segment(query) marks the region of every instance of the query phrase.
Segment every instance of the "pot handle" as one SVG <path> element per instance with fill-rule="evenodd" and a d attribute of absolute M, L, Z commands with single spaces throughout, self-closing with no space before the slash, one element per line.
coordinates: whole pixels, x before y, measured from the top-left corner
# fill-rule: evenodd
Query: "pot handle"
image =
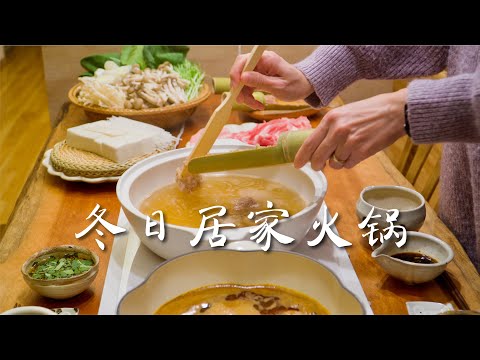
<path fill-rule="evenodd" d="M 244 229 L 236 229 L 237 233 L 229 231 L 228 229 L 221 233 L 228 239 L 226 244 L 222 249 L 241 251 L 263 251 L 260 245 L 254 241 L 250 240 L 245 240 L 246 234 Z M 188 234 L 192 240 L 197 234 L 196 229 L 180 229 L 176 231 L 184 232 Z M 243 232 L 237 230 L 244 230 Z"/>
<path fill-rule="evenodd" d="M 228 242 L 226 246 L 224 248 L 226 249 L 240 251 L 262 251 L 261 246 L 255 242 L 253 241 L 246 240 L 242 240 L 240 241 L 236 241 Z"/>

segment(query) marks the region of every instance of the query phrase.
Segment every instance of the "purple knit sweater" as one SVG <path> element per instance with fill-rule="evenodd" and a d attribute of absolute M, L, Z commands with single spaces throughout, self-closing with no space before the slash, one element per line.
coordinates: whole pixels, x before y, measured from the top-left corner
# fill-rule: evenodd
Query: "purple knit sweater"
<path fill-rule="evenodd" d="M 316 91 L 305 100 L 317 107 L 327 104 L 342 90 L 355 81 L 361 79 L 390 79 L 432 75 L 447 68 L 448 78 L 437 80 L 413 80 L 408 87 L 408 107 L 411 136 L 415 143 L 444 143 L 441 168 L 440 193 L 440 217 L 459 239 L 478 271 L 480 271 L 480 46 L 322 46 L 295 66 L 305 74 Z"/>

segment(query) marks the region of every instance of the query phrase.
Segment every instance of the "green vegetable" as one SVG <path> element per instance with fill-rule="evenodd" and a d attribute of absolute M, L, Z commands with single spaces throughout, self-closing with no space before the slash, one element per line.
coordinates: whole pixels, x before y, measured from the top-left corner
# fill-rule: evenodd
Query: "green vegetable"
<path fill-rule="evenodd" d="M 122 48 L 120 59 L 122 65 L 128 65 L 139 64 L 141 69 L 147 67 L 155 69 L 161 64 L 167 61 L 174 65 L 182 63 L 184 61 L 189 50 L 189 46 L 176 46 L 154 45 L 134 45 L 132 46 L 126 46 Z"/>
<path fill-rule="evenodd" d="M 122 65 L 128 65 L 139 64 L 140 68 L 143 69 L 146 67 L 144 57 L 143 55 L 144 47 L 143 45 L 137 45 L 135 46 L 127 46 L 123 47 L 121 52 L 120 59 Z"/>
<path fill-rule="evenodd" d="M 109 53 L 107 54 L 102 54 L 89 56 L 81 59 L 80 63 L 83 68 L 88 71 L 92 75 L 88 75 L 85 73 L 80 76 L 93 76 L 93 73 L 99 68 L 103 68 L 106 61 L 110 60 L 114 62 L 118 65 L 121 65 L 120 54 L 116 53 Z"/>
<path fill-rule="evenodd" d="M 120 66 L 138 64 L 142 70 L 147 67 L 155 69 L 160 65 L 167 61 L 171 63 L 182 78 L 191 82 L 186 91 L 187 99 L 190 100 L 197 97 L 204 78 L 204 74 L 201 70 L 198 65 L 186 59 L 190 47 L 183 45 L 131 45 L 129 46 L 124 46 L 120 54 L 114 53 L 98 55 L 94 55 L 81 59 L 81 65 L 88 71 L 80 76 L 93 76 L 95 71 L 99 68 L 103 68 L 106 61 L 111 60 Z"/>
<path fill-rule="evenodd" d="M 173 66 L 182 63 L 186 58 L 186 56 L 189 50 L 189 46 L 176 46 L 154 45 L 149 45 L 144 47 L 143 51 L 143 55 L 145 62 L 148 67 L 156 69 L 158 66 L 166 61 L 170 62 Z"/>
<path fill-rule="evenodd" d="M 161 64 L 167 61 L 174 65 L 180 64 L 184 61 L 189 50 L 189 46 L 179 45 L 174 46 L 166 45 L 131 45 L 123 47 L 121 53 L 113 53 L 94 55 L 83 58 L 80 62 L 82 66 L 88 72 L 81 75 L 82 76 L 93 76 L 94 72 L 99 68 L 103 68 L 106 61 L 110 60 L 115 62 L 118 66 L 126 65 L 139 64 L 141 69 L 148 67 L 156 69 Z"/>
<path fill-rule="evenodd" d="M 81 77 L 88 76 L 94 76 L 94 73 L 88 71 L 83 73 L 79 76 Z"/>
<path fill-rule="evenodd" d="M 204 74 L 201 70 L 198 65 L 188 60 L 186 60 L 180 64 L 174 66 L 174 70 L 179 73 L 182 78 L 190 81 L 190 84 L 186 90 L 187 99 L 190 100 L 197 97 L 204 78 Z"/>
<path fill-rule="evenodd" d="M 52 255 L 46 260 L 42 262 L 34 262 L 28 274 L 34 279 L 46 279 L 69 278 L 75 275 L 79 275 L 91 269 L 93 265 L 93 261 L 89 259 L 85 259 L 79 258 L 77 253 L 72 254 L 67 254 L 62 257 L 58 258 Z"/>

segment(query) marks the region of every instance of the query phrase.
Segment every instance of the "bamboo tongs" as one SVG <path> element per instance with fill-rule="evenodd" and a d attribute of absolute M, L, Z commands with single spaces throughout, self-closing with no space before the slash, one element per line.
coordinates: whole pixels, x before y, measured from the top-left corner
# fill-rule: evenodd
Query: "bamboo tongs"
<path fill-rule="evenodd" d="M 211 116 L 205 128 L 204 132 L 187 159 L 182 168 L 180 174 L 180 178 L 184 178 L 190 175 L 188 168 L 188 163 L 193 159 L 208 154 L 215 141 L 226 123 L 228 122 L 232 109 L 233 104 L 234 104 L 244 85 L 241 81 L 223 100 L 221 104 L 216 109 Z M 267 46 L 256 45 L 251 52 L 243 69 L 242 73 L 248 71 L 253 71 Z"/>

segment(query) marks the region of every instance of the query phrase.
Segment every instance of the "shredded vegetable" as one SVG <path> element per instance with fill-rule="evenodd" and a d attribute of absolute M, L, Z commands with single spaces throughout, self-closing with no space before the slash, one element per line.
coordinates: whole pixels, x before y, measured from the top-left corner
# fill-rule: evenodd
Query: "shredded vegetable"
<path fill-rule="evenodd" d="M 198 65 L 186 59 L 184 62 L 178 65 L 174 66 L 174 70 L 179 73 L 182 78 L 189 81 L 190 83 L 186 90 L 186 95 L 188 100 L 194 99 L 198 96 L 199 90 L 201 86 L 204 79 L 204 74 L 198 66 Z"/>

